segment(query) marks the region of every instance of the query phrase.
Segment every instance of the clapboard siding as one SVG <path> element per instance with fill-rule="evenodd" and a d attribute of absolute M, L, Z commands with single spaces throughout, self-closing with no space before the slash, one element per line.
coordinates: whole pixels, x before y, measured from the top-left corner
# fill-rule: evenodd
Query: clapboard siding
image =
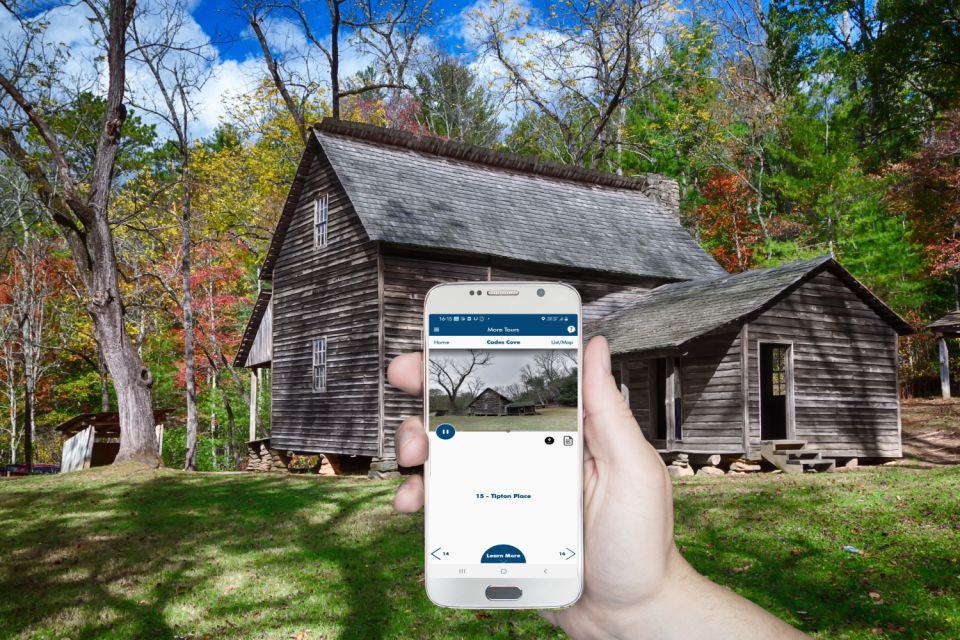
<path fill-rule="evenodd" d="M 676 443 L 675 448 L 680 449 L 727 451 L 742 451 L 743 433 L 742 388 L 740 358 L 740 336 L 738 327 L 697 339 L 684 349 L 685 354 L 680 361 L 680 383 L 682 398 L 682 443 Z"/>
<path fill-rule="evenodd" d="M 273 326 L 272 448 L 308 453 L 378 455 L 380 443 L 379 422 L 379 329 L 377 245 L 369 240 L 322 151 L 313 160 L 300 197 L 275 264 L 273 278 Z M 313 248 L 313 200 L 321 192 L 329 195 L 328 244 L 324 249 Z M 312 339 L 323 336 L 327 338 L 327 390 L 312 390 Z"/>
<path fill-rule="evenodd" d="M 384 364 L 388 364 L 397 355 L 422 349 L 423 304 L 425 295 L 431 287 L 444 282 L 487 279 L 488 267 L 483 265 L 448 262 L 437 259 L 424 259 L 385 254 L 382 258 Z M 390 385 L 385 385 L 383 390 L 384 442 L 384 456 L 394 456 L 394 433 L 404 418 L 413 415 L 420 415 L 423 411 L 422 400 L 411 396 Z"/>
<path fill-rule="evenodd" d="M 680 388 L 682 400 L 682 440 L 671 444 L 672 450 L 713 451 L 718 453 L 743 451 L 743 433 L 742 389 L 740 359 L 740 336 L 736 328 L 698 339 L 683 349 L 680 359 Z M 631 410 L 647 440 L 655 440 L 655 428 L 651 406 L 651 372 L 654 358 L 644 354 L 622 354 L 614 357 L 613 368 L 618 384 L 626 385 Z"/>
<path fill-rule="evenodd" d="M 792 343 L 793 375 L 794 435 L 825 455 L 838 457 L 855 456 L 897 457 L 901 455 L 897 384 L 896 332 L 830 271 L 823 271 L 749 323 L 748 379 L 749 383 L 749 433 L 751 448 L 756 450 L 760 444 L 758 343 L 762 341 Z"/>
<path fill-rule="evenodd" d="M 645 437 L 649 440 L 653 440 L 655 433 L 650 421 L 649 400 L 650 389 L 649 384 L 649 360 L 634 354 L 628 354 L 621 356 L 615 356 L 613 360 L 613 369 L 618 385 L 627 389 L 627 397 L 632 413 Z"/>

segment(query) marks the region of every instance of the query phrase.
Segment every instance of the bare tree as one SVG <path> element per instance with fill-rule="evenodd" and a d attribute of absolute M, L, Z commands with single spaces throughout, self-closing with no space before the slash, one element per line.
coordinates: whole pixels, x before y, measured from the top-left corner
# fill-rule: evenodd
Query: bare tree
<path fill-rule="evenodd" d="M 332 117 L 340 118 L 342 98 L 390 88 L 398 96 L 400 91 L 410 88 L 407 76 L 423 30 L 429 23 L 432 0 L 326 0 L 327 12 L 324 28 L 329 23 L 330 33 L 329 40 L 318 31 L 320 23 L 311 5 L 304 0 L 240 0 L 238 8 L 247 20 L 260 46 L 270 75 L 305 143 L 308 135 L 305 119 L 307 107 L 321 86 L 310 76 L 311 62 L 319 58 L 327 63 Z M 344 89 L 340 75 L 342 44 L 351 41 L 362 52 L 372 56 L 380 76 Z M 289 42 L 282 52 L 270 40 L 270 18 L 299 25 L 307 42 L 306 49 Z"/>
<path fill-rule="evenodd" d="M 194 340 L 194 315 L 191 282 L 191 256 L 192 187 L 190 175 L 190 160 L 193 141 L 190 136 L 190 124 L 193 117 L 193 100 L 209 76 L 210 55 L 204 43 L 185 42 L 179 38 L 188 13 L 185 4 L 180 0 L 169 0 L 147 10 L 154 14 L 149 22 L 161 25 L 158 29 L 146 31 L 139 26 L 148 12 L 140 13 L 131 24 L 130 33 L 134 48 L 131 58 L 148 70 L 157 90 L 138 98 L 137 106 L 158 117 L 170 127 L 174 134 L 179 163 L 180 255 L 179 271 L 182 289 L 180 304 L 184 341 L 186 404 L 187 411 L 186 424 L 187 435 L 185 465 L 185 470 L 195 470 L 198 428 L 196 389 L 196 362 Z"/>
<path fill-rule="evenodd" d="M 458 403 L 460 391 L 474 375 L 476 369 L 492 364 L 493 356 L 487 351 L 467 350 L 467 357 L 450 359 L 430 358 L 429 365 L 431 378 L 444 392 L 447 396 L 451 413 L 456 414 L 460 409 Z"/>
<path fill-rule="evenodd" d="M 484 383 L 483 379 L 477 376 L 473 376 L 468 380 L 466 392 L 471 402 L 484 390 Z"/>
<path fill-rule="evenodd" d="M 472 35 L 485 55 L 499 66 L 502 82 L 514 92 L 516 103 L 522 108 L 531 108 L 536 117 L 532 120 L 547 128 L 537 133 L 544 139 L 558 139 L 555 155 L 562 161 L 598 166 L 608 149 L 621 143 L 616 122 L 626 101 L 638 91 L 659 79 L 656 71 L 658 30 L 666 4 L 661 0 L 642 2 L 631 0 L 575 0 L 553 5 L 547 14 L 510 0 L 496 0 L 471 11 Z"/>
<path fill-rule="evenodd" d="M 135 460 L 155 467 L 159 462 L 151 399 L 152 377 L 125 328 L 123 306 L 118 283 L 117 260 L 109 214 L 119 142 L 127 111 L 124 101 L 126 77 L 128 27 L 133 18 L 134 3 L 123 0 L 111 0 L 107 3 L 85 0 L 91 24 L 104 48 L 106 96 L 105 109 L 89 182 L 79 182 L 77 171 L 63 150 L 62 141 L 48 119 L 68 88 L 56 65 L 50 66 L 49 46 L 43 42 L 43 17 L 6 2 L 3 7 L 19 27 L 16 37 L 6 40 L 0 64 L 0 104 L 4 117 L 0 127 L 0 150 L 19 168 L 67 240 L 86 294 L 86 306 L 116 389 L 120 415 L 121 435 L 117 461 Z M 34 149 L 26 139 L 26 131 L 35 132 L 45 150 Z"/>

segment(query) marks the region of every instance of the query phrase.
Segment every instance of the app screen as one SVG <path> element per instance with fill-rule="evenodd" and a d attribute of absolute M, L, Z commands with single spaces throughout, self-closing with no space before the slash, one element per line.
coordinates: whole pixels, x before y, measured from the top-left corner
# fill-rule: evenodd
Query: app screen
<path fill-rule="evenodd" d="M 427 560 L 432 577 L 576 577 L 580 550 L 579 475 L 582 458 L 578 428 L 578 384 L 579 322 L 575 314 L 430 314 L 428 320 L 427 365 L 430 460 Z"/>

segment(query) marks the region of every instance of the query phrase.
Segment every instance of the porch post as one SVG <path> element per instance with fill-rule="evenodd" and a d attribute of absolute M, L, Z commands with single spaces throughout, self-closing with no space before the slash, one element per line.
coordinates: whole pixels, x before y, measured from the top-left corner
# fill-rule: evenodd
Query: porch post
<path fill-rule="evenodd" d="M 250 389 L 249 432 L 249 441 L 256 440 L 256 428 L 258 409 L 257 384 L 257 369 L 251 369 L 250 374 Z"/>
<path fill-rule="evenodd" d="M 941 335 L 939 342 L 939 365 L 942 399 L 951 399 L 949 362 L 949 352 L 946 335 Z"/>

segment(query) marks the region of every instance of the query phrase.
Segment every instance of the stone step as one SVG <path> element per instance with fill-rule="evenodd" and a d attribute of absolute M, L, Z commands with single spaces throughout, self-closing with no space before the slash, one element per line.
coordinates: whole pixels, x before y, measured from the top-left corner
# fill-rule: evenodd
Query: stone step
<path fill-rule="evenodd" d="M 835 468 L 835 460 L 831 459 L 818 458 L 814 459 L 787 460 L 781 468 L 786 473 L 823 472 L 833 471 Z"/>
<path fill-rule="evenodd" d="M 781 440 L 772 440 L 761 443 L 765 446 L 771 444 L 773 449 L 778 451 L 803 449 L 806 446 L 807 442 L 802 440 L 788 440 L 785 439 Z"/>
<path fill-rule="evenodd" d="M 812 450 L 787 450 L 782 453 L 776 451 L 775 455 L 785 455 L 788 460 L 818 459 L 820 458 L 820 453 Z"/>

